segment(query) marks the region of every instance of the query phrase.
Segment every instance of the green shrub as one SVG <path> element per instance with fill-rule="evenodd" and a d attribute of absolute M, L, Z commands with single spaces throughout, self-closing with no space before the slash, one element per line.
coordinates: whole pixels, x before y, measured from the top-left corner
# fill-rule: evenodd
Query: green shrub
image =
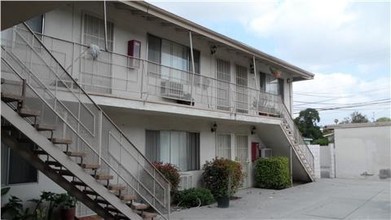
<path fill-rule="evenodd" d="M 289 159 L 286 157 L 272 157 L 266 159 L 262 158 L 257 160 L 255 163 L 255 179 L 256 187 L 274 189 L 281 189 L 289 187 L 291 184 L 289 170 Z"/>
<path fill-rule="evenodd" d="M 190 188 L 179 192 L 175 194 L 175 201 L 178 205 L 179 206 L 188 208 L 193 207 L 208 205 L 213 203 L 214 199 L 212 194 L 209 189 L 201 188 Z"/>
<path fill-rule="evenodd" d="M 171 185 L 171 191 L 175 192 L 176 191 L 177 191 L 179 183 L 180 183 L 180 177 L 179 170 L 175 165 L 168 163 L 157 162 L 153 162 L 153 164 L 165 177 L 170 183 Z"/>
<path fill-rule="evenodd" d="M 220 158 L 215 158 L 211 161 L 207 161 L 204 166 L 203 179 L 204 184 L 206 188 L 210 190 L 214 197 L 216 199 L 227 196 L 229 197 L 236 193 L 238 189 L 241 185 L 243 180 L 244 175 L 242 172 L 242 168 L 240 163 L 232 160 Z"/>

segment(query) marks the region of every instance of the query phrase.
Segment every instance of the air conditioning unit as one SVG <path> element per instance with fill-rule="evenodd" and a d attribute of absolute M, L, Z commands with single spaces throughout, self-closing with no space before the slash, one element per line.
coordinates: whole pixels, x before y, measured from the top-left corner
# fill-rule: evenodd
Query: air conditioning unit
<path fill-rule="evenodd" d="M 270 148 L 262 148 L 261 151 L 261 158 L 270 158 L 272 155 L 272 149 Z"/>
<path fill-rule="evenodd" d="M 161 94 L 163 97 L 174 98 L 183 98 L 184 94 L 183 89 L 183 84 L 177 82 L 167 81 L 162 81 L 161 84 Z"/>
<path fill-rule="evenodd" d="M 180 182 L 178 188 L 178 190 L 183 190 L 188 189 L 193 187 L 193 175 L 188 173 L 182 173 L 184 174 L 180 174 Z"/>

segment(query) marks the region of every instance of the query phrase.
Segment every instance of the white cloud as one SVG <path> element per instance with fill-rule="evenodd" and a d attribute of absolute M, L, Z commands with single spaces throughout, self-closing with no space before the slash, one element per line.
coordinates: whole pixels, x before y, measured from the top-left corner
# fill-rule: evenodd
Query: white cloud
<path fill-rule="evenodd" d="M 362 103 L 371 102 L 375 100 L 379 100 L 386 99 L 390 100 L 391 96 L 391 91 L 389 79 L 388 77 L 376 78 L 369 80 L 356 77 L 351 74 L 343 73 L 332 73 L 326 74 L 320 73 L 316 73 L 315 79 L 310 81 L 305 81 L 294 83 L 294 112 L 298 112 L 307 108 L 326 108 L 339 107 L 355 103 Z M 335 118 L 341 120 L 345 117 L 347 117 L 354 111 L 358 111 L 366 115 L 371 119 L 373 114 L 375 114 L 375 118 L 383 117 L 391 117 L 391 102 L 379 105 L 367 105 L 344 109 L 329 111 L 320 111 L 321 120 L 321 124 L 332 124 Z"/>

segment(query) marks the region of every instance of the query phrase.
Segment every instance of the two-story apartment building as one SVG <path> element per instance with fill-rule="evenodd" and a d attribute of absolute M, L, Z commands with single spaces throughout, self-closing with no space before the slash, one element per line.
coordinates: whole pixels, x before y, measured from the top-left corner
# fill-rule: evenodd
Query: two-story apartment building
<path fill-rule="evenodd" d="M 40 110 L 33 118 L 38 121 L 57 125 L 51 132 L 51 143 L 85 151 L 95 155 L 84 161 L 95 161 L 118 182 L 127 185 L 159 212 L 159 204 L 165 207 L 165 200 L 158 204 L 155 190 L 135 188 L 126 176 L 131 176 L 141 186 L 148 188 L 145 176 L 140 175 L 140 169 L 149 174 L 153 168 L 148 161 L 159 161 L 173 163 L 182 171 L 181 188 L 195 187 L 199 185 L 204 162 L 218 156 L 240 161 L 246 176 L 243 187 L 252 187 L 252 161 L 263 154 L 281 155 L 290 157 L 292 179 L 300 181 L 313 181 L 313 157 L 301 137 L 291 118 L 292 102 L 292 87 L 294 82 L 312 79 L 314 75 L 300 68 L 145 2 L 110 1 L 106 2 L 64 2 L 44 12 L 38 10 L 29 17 L 27 23 L 36 37 L 24 25 L 2 30 L 2 37 L 2 106 L 16 100 L 3 96 L 7 92 L 20 86 L 31 88 L 23 96 L 31 101 L 16 101 L 19 107 L 14 107 L 21 117 L 30 117 L 21 113 L 24 103 L 31 109 L 36 108 Z M 10 150 L 11 142 L 2 141 L 2 185 L 12 185 L 12 193 L 28 191 L 24 196 L 35 196 L 46 187 L 52 187 L 50 174 L 32 171 L 27 164 L 16 173 L 18 150 Z M 6 111 L 2 114 L 2 125 L 10 123 L 25 135 L 32 142 L 58 163 L 67 159 L 50 152 L 49 143 L 34 138 L 33 131 L 23 131 L 22 121 Z M 61 164 L 68 170 L 76 176 L 83 183 L 82 175 L 77 168 Z M 62 142 L 53 141 L 53 131 L 62 138 Z M 42 133 L 51 129 L 41 129 L 36 124 L 36 130 Z M 86 184 L 97 193 L 100 189 L 94 186 Z M 66 190 L 70 188 L 53 180 Z M 87 201 L 87 206 L 91 208 L 95 205 Z M 119 210 L 124 207 L 113 205 Z M 156 174 L 151 175 L 155 182 Z"/>

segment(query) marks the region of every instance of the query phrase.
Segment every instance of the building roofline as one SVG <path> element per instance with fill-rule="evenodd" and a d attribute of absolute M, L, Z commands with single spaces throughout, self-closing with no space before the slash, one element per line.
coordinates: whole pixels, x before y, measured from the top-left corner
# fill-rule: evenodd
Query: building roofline
<path fill-rule="evenodd" d="M 204 36 L 239 50 L 267 62 L 273 66 L 292 73 L 298 74 L 301 78 L 293 78 L 294 81 L 305 80 L 309 80 L 314 78 L 314 74 L 312 73 L 273 56 L 233 39 L 209 29 L 196 23 L 174 14 L 156 6 L 144 1 L 130 1 L 118 0 L 120 2 L 144 12 L 151 15 L 165 20 L 190 31 Z"/>
<path fill-rule="evenodd" d="M 391 128 L 391 122 L 374 122 L 370 123 L 353 123 L 347 124 L 329 125 L 328 125 L 323 128 L 331 130 L 332 129 L 338 129 L 351 128 L 355 128 L 372 127 L 377 127 L 390 126 Z"/>

